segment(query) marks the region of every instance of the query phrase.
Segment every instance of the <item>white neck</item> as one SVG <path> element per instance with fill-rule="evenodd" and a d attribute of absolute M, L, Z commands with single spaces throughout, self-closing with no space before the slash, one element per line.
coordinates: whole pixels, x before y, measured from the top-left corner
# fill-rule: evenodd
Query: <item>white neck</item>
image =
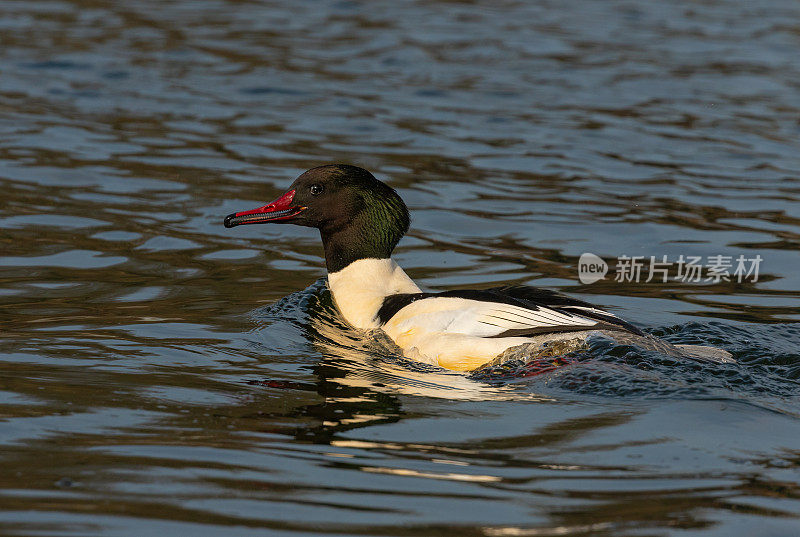
<path fill-rule="evenodd" d="M 350 264 L 342 270 L 328 275 L 328 283 L 335 303 L 345 319 L 356 328 L 367 329 L 379 327 L 377 313 L 383 303 L 384 298 L 392 294 L 421 292 L 419 288 L 391 258 L 382 259 L 360 259 Z"/>

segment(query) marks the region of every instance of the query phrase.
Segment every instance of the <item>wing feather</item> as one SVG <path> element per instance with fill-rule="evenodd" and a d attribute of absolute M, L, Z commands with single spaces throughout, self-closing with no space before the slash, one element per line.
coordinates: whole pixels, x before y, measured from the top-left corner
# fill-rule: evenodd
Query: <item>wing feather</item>
<path fill-rule="evenodd" d="M 455 333 L 481 337 L 499 337 L 512 330 L 518 335 L 522 332 L 538 333 L 580 329 L 590 329 L 599 325 L 598 321 L 571 314 L 565 314 L 546 308 L 531 310 L 506 304 L 456 298 L 432 297 L 418 300 L 401 309 L 387 324 L 389 328 L 398 332 L 418 331 L 442 333 Z"/>
<path fill-rule="evenodd" d="M 641 334 L 637 328 L 617 317 L 588 303 L 551 291 L 523 286 L 493 288 L 483 291 L 464 290 L 439 293 L 421 293 L 394 295 L 386 298 L 378 316 L 385 329 L 401 333 L 416 331 L 431 333 L 463 334 L 480 337 L 515 337 L 552 332 L 601 329 L 621 330 Z"/>

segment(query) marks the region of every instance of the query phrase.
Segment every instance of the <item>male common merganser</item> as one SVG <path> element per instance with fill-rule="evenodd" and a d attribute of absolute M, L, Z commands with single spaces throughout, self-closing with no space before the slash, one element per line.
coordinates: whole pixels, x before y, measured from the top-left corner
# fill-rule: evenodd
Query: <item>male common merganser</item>
<path fill-rule="evenodd" d="M 401 348 L 406 357 L 458 371 L 470 371 L 485 365 L 509 349 L 532 344 L 586 337 L 590 332 L 653 340 L 678 351 L 674 346 L 646 335 L 633 325 L 589 303 L 552 291 L 526 286 L 497 287 L 484 290 L 457 290 L 434 293 L 422 291 L 391 257 L 392 252 L 409 227 L 409 212 L 397 193 L 366 170 L 355 166 L 337 164 L 313 168 L 300 175 L 283 195 L 265 206 L 228 215 L 223 222 L 227 228 L 245 224 L 288 223 L 319 229 L 324 247 L 329 287 L 338 310 L 350 325 L 361 330 L 381 329 Z"/>

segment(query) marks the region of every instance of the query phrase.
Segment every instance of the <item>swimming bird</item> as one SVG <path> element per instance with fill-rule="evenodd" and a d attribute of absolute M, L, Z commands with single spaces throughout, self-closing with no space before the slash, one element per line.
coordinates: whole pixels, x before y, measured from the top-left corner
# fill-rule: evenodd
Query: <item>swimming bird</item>
<path fill-rule="evenodd" d="M 623 341 L 636 339 L 659 342 L 664 349 L 680 349 L 645 334 L 635 326 L 595 305 L 549 290 L 522 285 L 497 287 L 481 290 L 422 291 L 391 257 L 393 250 L 408 229 L 410 221 L 408 209 L 398 194 L 363 168 L 341 164 L 314 167 L 299 176 L 284 194 L 274 201 L 256 209 L 233 213 L 224 218 L 224 227 L 231 228 L 239 225 L 271 223 L 300 225 L 319 229 L 323 244 L 330 292 L 341 315 L 354 328 L 362 330 L 382 329 L 402 350 L 406 357 L 457 371 L 470 371 L 480 368 L 510 349 L 576 338 L 581 339 L 598 332 Z"/>

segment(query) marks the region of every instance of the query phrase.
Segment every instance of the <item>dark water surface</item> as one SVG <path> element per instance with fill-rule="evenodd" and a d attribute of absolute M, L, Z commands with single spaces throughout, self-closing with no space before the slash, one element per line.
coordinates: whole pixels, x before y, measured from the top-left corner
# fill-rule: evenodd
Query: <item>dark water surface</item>
<path fill-rule="evenodd" d="M 507 537 L 579 535 L 800 536 L 800 179 L 800 4 L 790 0 L 687 2 L 472 2 L 24 1 L 0 1 L 0 517 L 3 535 L 339 535 Z M 308 166 L 337 161 L 364 165 L 398 189 L 413 211 L 413 226 L 396 258 L 422 285 L 435 290 L 522 282 L 555 288 L 603 305 L 672 342 L 716 345 L 734 353 L 736 365 L 679 361 L 637 349 L 597 342 L 551 371 L 516 364 L 467 376 L 403 361 L 381 339 L 353 333 L 339 320 L 326 289 L 319 239 L 311 230 L 286 226 L 221 227 L 222 216 L 272 199 Z M 762 256 L 759 281 L 690 283 L 577 282 L 578 256 L 590 251 L 613 263 L 618 256 Z"/>

